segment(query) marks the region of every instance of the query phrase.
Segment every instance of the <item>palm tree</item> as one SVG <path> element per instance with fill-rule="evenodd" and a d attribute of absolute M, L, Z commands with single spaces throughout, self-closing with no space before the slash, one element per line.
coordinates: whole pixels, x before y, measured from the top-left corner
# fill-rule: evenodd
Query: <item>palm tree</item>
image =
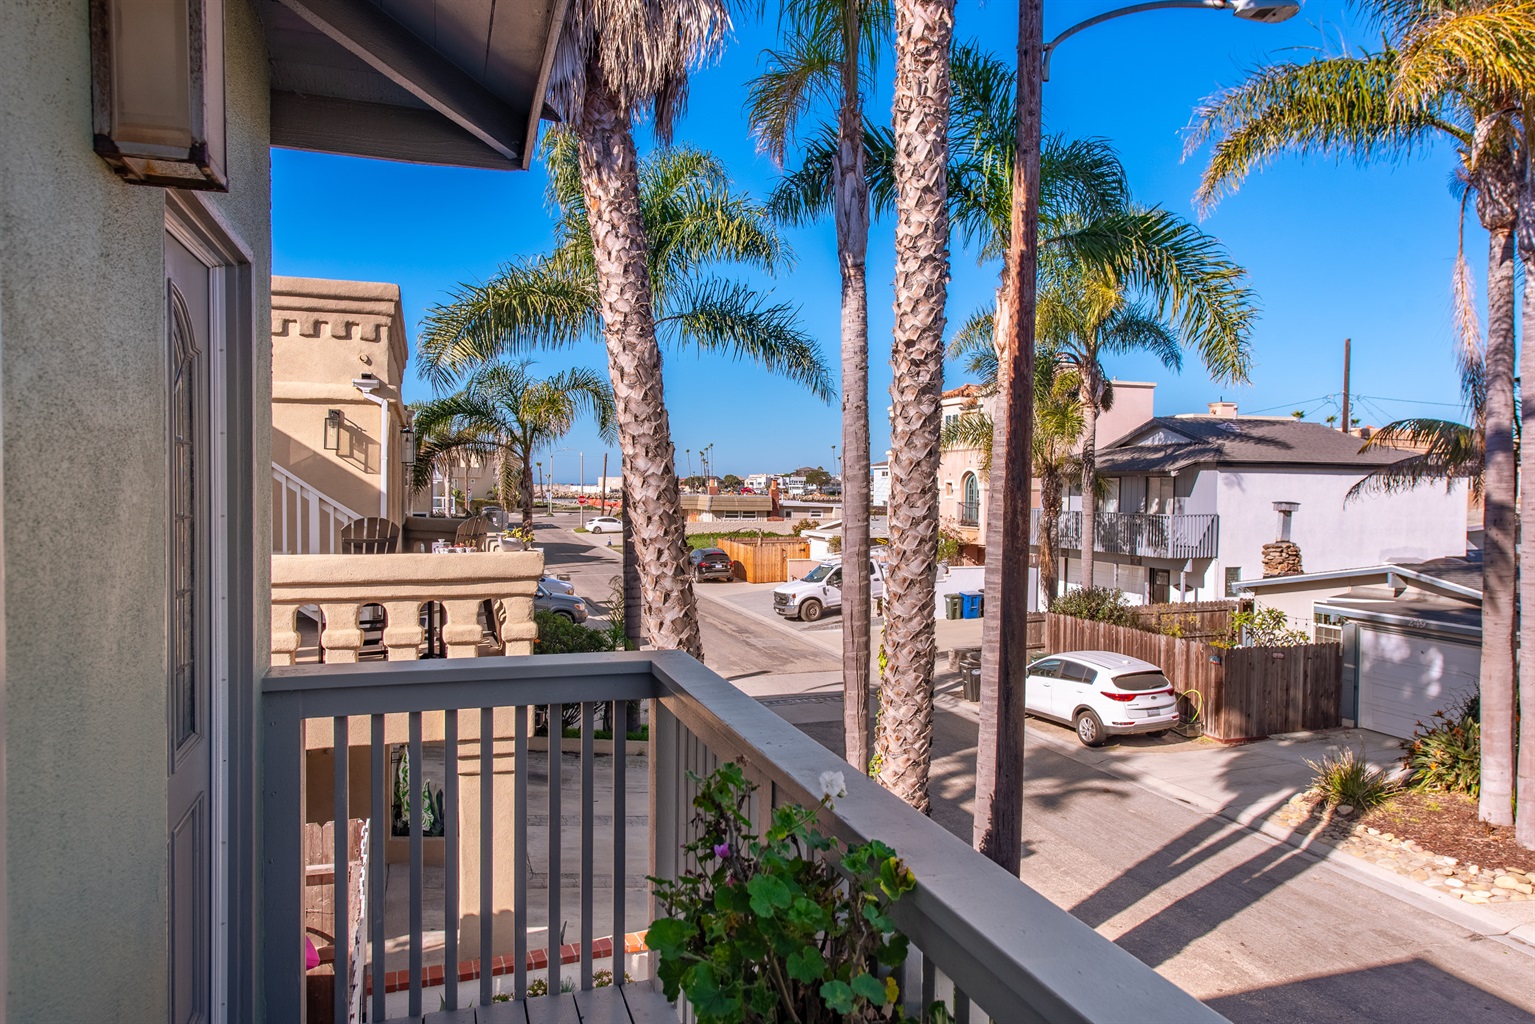
<path fill-rule="evenodd" d="M 1348 156 L 1361 160 L 1393 159 L 1414 153 L 1436 139 L 1449 139 L 1460 151 L 1457 172 L 1467 189 L 1461 207 L 1474 198 L 1477 217 L 1489 234 L 1487 285 L 1488 319 L 1485 355 L 1483 611 L 1482 615 L 1482 819 L 1498 825 L 1513 823 L 1515 522 L 1516 469 L 1513 448 L 1515 332 L 1514 261 L 1521 152 L 1512 117 L 1518 98 L 1499 77 L 1463 73 L 1426 75 L 1413 57 L 1445 16 L 1462 11 L 1485 11 L 1497 3 L 1400 2 L 1373 0 L 1368 6 L 1381 24 L 1385 38 L 1380 52 L 1273 64 L 1254 73 L 1244 84 L 1207 98 L 1196 111 L 1188 151 L 1215 141 L 1196 199 L 1207 208 L 1239 185 L 1253 169 L 1284 153 Z M 1461 311 L 1462 325 L 1476 318 Z M 1461 346 L 1475 344 L 1462 333 Z"/>
<path fill-rule="evenodd" d="M 1420 114 L 1450 105 L 1472 108 L 1481 115 L 1474 141 L 1487 149 L 1490 162 L 1510 154 L 1519 180 L 1515 245 L 1525 268 L 1524 325 L 1519 354 L 1521 366 L 1535 365 L 1535 278 L 1535 165 L 1530 158 L 1535 149 L 1535 8 L 1518 0 L 1481 0 L 1451 4 L 1439 2 L 1406 12 L 1400 23 L 1401 58 L 1393 95 L 1397 109 Z M 1484 618 L 1482 711 L 1483 763 L 1482 818 L 1501 822 L 1513 806 L 1516 843 L 1535 850 L 1535 814 L 1523 809 L 1535 807 L 1535 717 L 1526 710 L 1535 706 L 1535 658 L 1518 657 L 1518 706 L 1524 708 L 1515 735 L 1513 687 L 1487 685 L 1503 676 L 1487 676 L 1487 581 L 1484 577 Z M 1519 458 L 1517 405 L 1508 393 L 1506 416 L 1503 397 L 1489 398 L 1483 455 L 1488 473 L 1484 486 L 1491 491 L 1495 465 L 1500 486 L 1516 483 L 1518 470 L 1499 465 Z M 1535 562 L 1535 550 L 1525 544 L 1518 552 L 1519 653 L 1535 648 Z M 1505 356 L 1489 331 L 1489 351 L 1496 354 L 1496 388 L 1506 393 L 1512 390 L 1503 370 L 1512 371 L 1512 327 Z M 1499 595 L 1495 619 L 1499 643 L 1493 658 L 1503 663 L 1502 631 L 1515 603 Z M 1528 487 L 1519 487 L 1519 521 L 1535 522 L 1535 496 Z M 1512 527 L 1505 522 L 1496 553 L 1500 561 L 1509 554 Z M 1535 416 L 1535 395 L 1523 392 L 1523 417 Z M 1511 501 L 1506 495 L 1497 502 L 1505 512 Z M 1511 771 L 1515 777 L 1512 795 L 1506 784 Z M 1484 574 L 1493 571 L 1484 560 Z"/>
<path fill-rule="evenodd" d="M 843 608 L 844 756 L 863 772 L 869 763 L 870 585 L 869 575 L 870 455 L 868 388 L 868 337 L 866 259 L 870 212 L 864 158 L 862 78 L 875 68 L 891 24 L 890 0 L 784 0 L 782 8 L 783 44 L 766 53 L 767 67 L 749 86 L 748 113 L 755 134 L 781 167 L 799 122 L 822 95 L 833 98 L 837 111 L 832 167 L 835 225 L 842 290 L 841 312 L 843 492 Z"/>
<path fill-rule="evenodd" d="M 1039 482 L 1041 499 L 1038 568 L 1040 589 L 1048 601 L 1058 594 L 1059 523 L 1064 493 L 1071 476 L 1081 473 L 1077 448 L 1084 426 L 1080 376 L 1059 358 L 1059 352 L 1048 349 L 1036 350 L 1031 453 L 1033 476 Z M 977 376 L 985 394 L 995 393 L 999 375 L 998 356 L 994 344 L 994 311 L 987 309 L 972 316 L 950 342 L 948 358 L 964 358 L 967 372 Z M 961 417 L 946 425 L 942 437 L 943 448 L 983 450 L 982 469 L 989 472 L 995 456 L 993 418 L 983 410 Z"/>
<path fill-rule="evenodd" d="M 732 190 L 722 164 L 710 154 L 687 147 L 661 150 L 636 166 L 637 190 L 632 198 L 639 236 L 646 249 L 641 270 L 624 269 L 620 288 L 607 280 L 625 249 L 615 239 L 610 196 L 592 205 L 604 216 L 590 216 L 582 145 L 574 130 L 562 129 L 547 135 L 550 203 L 558 213 L 555 250 L 546 256 L 512 262 L 487 284 L 461 285 L 448 302 L 428 311 L 418 343 L 424 375 L 440 384 L 507 353 L 560 346 L 602 336 L 607 344 L 623 466 L 625 515 L 632 521 L 642 609 L 642 636 L 658 646 L 701 654 L 694 598 L 686 571 L 687 549 L 661 377 L 658 331 L 671 343 L 745 358 L 802 383 L 824 399 L 834 392 L 817 346 L 800 327 L 796 309 L 713 272 L 718 265 L 736 264 L 771 273 L 787 267 L 790 257 L 763 206 Z M 643 300 L 643 315 L 621 306 Z"/>
<path fill-rule="evenodd" d="M 931 757 L 932 675 L 936 651 L 933 610 L 938 536 L 938 469 L 946 294 L 949 269 L 946 166 L 950 92 L 949 63 L 955 0 L 895 0 L 895 59 L 892 122 L 896 254 L 894 280 L 895 308 L 892 354 L 892 426 L 889 509 L 890 551 L 884 598 L 887 663 L 877 744 L 880 782 L 923 813 L 929 809 L 928 781 Z"/>
<path fill-rule="evenodd" d="M 463 456 L 499 460 L 497 486 L 502 502 L 509 507 L 513 489 L 517 491 L 523 526 L 531 529 L 534 513 L 533 454 L 554 444 L 571 429 L 577 416 L 584 412 L 592 416 L 604 441 L 615 439 L 612 389 L 602 376 L 585 368 L 573 368 L 546 379 L 533 378 L 528 372 L 529 364 L 497 362 L 475 370 L 457 393 L 416 406 L 413 421 L 422 438 L 414 468 L 414 486 L 419 490 L 429 485 L 435 469 Z"/>

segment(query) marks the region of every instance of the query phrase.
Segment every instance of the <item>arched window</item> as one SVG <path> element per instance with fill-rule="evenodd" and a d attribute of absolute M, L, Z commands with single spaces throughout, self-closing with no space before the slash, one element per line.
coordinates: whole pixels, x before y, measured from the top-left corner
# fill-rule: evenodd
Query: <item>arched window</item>
<path fill-rule="evenodd" d="M 963 525 L 979 525 L 980 500 L 978 479 L 974 473 L 966 473 L 962 480 L 962 489 L 963 495 L 960 513 L 960 520 Z"/>

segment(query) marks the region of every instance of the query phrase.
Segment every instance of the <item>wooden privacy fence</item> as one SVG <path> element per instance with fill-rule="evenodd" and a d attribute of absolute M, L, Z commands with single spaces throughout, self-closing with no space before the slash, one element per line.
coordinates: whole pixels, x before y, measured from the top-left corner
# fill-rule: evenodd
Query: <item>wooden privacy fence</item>
<path fill-rule="evenodd" d="M 1223 638 L 1229 633 L 1231 618 L 1238 611 L 1251 606 L 1251 601 L 1220 600 L 1214 601 L 1179 603 L 1163 603 L 1134 606 L 1132 610 L 1146 627 L 1157 632 L 1173 634 L 1189 640 L 1206 640 Z"/>
<path fill-rule="evenodd" d="M 740 574 L 750 583 L 785 582 L 789 579 L 788 564 L 791 559 L 807 559 L 809 555 L 809 541 L 793 536 L 762 536 L 743 540 L 720 538 L 716 543 L 735 563 Z"/>
<path fill-rule="evenodd" d="M 1221 741 L 1256 739 L 1279 733 L 1336 727 L 1341 724 L 1341 645 L 1333 644 L 1221 649 L 1202 642 L 1053 614 L 1047 614 L 1045 645 L 1048 651 L 1105 650 L 1158 664 L 1181 695 L 1194 690 L 1199 697 L 1182 697 L 1186 710 L 1196 704 L 1205 735 Z"/>

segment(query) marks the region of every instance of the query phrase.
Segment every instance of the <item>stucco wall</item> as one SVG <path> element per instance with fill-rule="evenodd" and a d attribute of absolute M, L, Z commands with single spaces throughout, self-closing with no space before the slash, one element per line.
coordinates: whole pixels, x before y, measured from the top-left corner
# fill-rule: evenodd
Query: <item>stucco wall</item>
<path fill-rule="evenodd" d="M 7 714 L 5 719 L 9 1020 L 57 1020 L 72 1005 L 96 1020 L 166 1020 L 166 680 L 165 676 L 166 494 L 164 289 L 163 276 L 164 192 L 123 184 L 93 152 L 87 3 L 76 2 L 5 4 L 0 42 L 0 75 L 7 96 L 0 115 L 0 321 L 3 325 L 4 538 Z M 256 322 L 264 324 L 269 224 L 266 61 L 258 24 L 244 0 L 230 0 L 227 17 L 231 195 L 214 197 L 213 204 L 255 253 Z M 256 403 L 257 463 L 267 456 L 265 403 Z M 256 379 L 264 389 L 269 368 L 263 329 L 255 356 Z M 267 654 L 266 623 L 257 626 L 256 652 Z M 266 593 L 266 568 L 258 562 L 254 588 Z M 268 519 L 258 503 L 255 530 L 264 537 Z"/>
<path fill-rule="evenodd" d="M 1385 562 L 1411 562 L 1449 555 L 1462 555 L 1466 552 L 1465 486 L 1457 481 L 1448 491 L 1442 486 L 1425 486 L 1403 494 L 1370 496 L 1344 505 L 1344 496 L 1360 477 L 1359 470 L 1313 471 L 1269 470 L 1222 471 L 1219 476 L 1217 510 L 1220 515 L 1219 566 L 1213 576 L 1220 582 L 1223 567 L 1241 567 L 1243 578 L 1261 576 L 1261 545 L 1277 538 L 1277 515 L 1270 504 L 1277 500 L 1300 502 L 1300 509 L 1293 514 L 1291 539 L 1299 546 L 1307 573 L 1376 565 Z"/>

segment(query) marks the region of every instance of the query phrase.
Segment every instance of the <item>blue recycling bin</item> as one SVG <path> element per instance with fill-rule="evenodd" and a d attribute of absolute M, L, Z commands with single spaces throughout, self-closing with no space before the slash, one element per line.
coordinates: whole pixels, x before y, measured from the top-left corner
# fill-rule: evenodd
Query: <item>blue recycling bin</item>
<path fill-rule="evenodd" d="M 968 592 L 960 592 L 961 606 L 961 617 L 966 619 L 979 618 L 983 616 L 983 593 L 979 591 L 970 591 Z"/>

